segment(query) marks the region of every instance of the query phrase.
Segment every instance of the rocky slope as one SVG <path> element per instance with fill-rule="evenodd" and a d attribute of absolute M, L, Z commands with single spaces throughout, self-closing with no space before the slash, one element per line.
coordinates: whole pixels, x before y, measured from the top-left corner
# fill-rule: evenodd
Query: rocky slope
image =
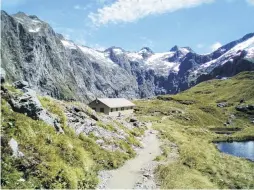
<path fill-rule="evenodd" d="M 2 68 L 6 71 L 7 80 L 14 81 L 21 79 L 27 81 L 32 88 L 43 95 L 48 95 L 61 99 L 74 99 L 78 100 L 89 101 L 97 97 L 114 97 L 143 98 L 150 97 L 161 94 L 173 94 L 186 89 L 202 81 L 217 77 L 227 77 L 232 76 L 242 71 L 254 70 L 254 33 L 249 34 L 240 39 L 230 43 L 207 55 L 200 55 L 196 53 L 188 47 L 172 47 L 169 52 L 159 53 L 155 53 L 147 47 L 142 48 L 139 52 L 130 52 L 117 47 L 111 47 L 104 51 L 100 51 L 87 47 L 78 45 L 66 39 L 61 35 L 56 33 L 48 24 L 42 21 L 35 16 L 29 16 L 23 13 L 18 13 L 14 15 L 9 15 L 5 12 L 1 10 L 1 26 L 2 34 L 1 45 L 2 45 L 1 54 Z"/>

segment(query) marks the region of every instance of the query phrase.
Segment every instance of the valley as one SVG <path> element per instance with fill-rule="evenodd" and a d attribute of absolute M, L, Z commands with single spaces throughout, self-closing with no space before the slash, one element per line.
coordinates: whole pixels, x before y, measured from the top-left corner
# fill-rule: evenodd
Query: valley
<path fill-rule="evenodd" d="M 123 185 L 128 188 L 253 188 L 254 175 L 253 173 L 254 165 L 251 161 L 222 153 L 215 147 L 214 142 L 254 140 L 253 111 L 237 111 L 236 106 L 253 105 L 254 83 L 253 72 L 244 72 L 226 80 L 218 79 L 204 82 L 184 92 L 174 95 L 159 96 L 148 100 L 135 100 L 137 106 L 135 114 L 138 123 L 134 128 L 128 118 L 116 118 L 106 117 L 102 114 L 97 114 L 84 104 L 76 102 L 65 102 L 46 97 L 38 97 L 43 106 L 50 114 L 54 113 L 59 119 L 63 132 L 59 133 L 48 124 L 12 110 L 10 103 L 10 98 L 24 96 L 22 90 L 16 89 L 7 83 L 1 86 L 2 104 L 1 112 L 2 126 L 2 187 L 9 188 L 96 188 L 98 184 L 102 188 L 118 188 Z M 236 126 L 240 129 L 229 135 L 215 133 L 213 130 L 222 128 L 230 130 Z M 12 139 L 18 143 L 18 153 L 14 156 L 15 150 L 8 145 Z M 82 114 L 85 119 L 71 118 Z M 234 115 L 234 117 L 227 126 L 223 125 Z M 89 132 L 85 129 L 90 126 L 96 127 Z M 222 102 L 226 102 L 222 108 L 218 106 Z M 112 130 L 115 134 L 110 135 Z M 128 177 L 128 181 L 123 179 Z"/>

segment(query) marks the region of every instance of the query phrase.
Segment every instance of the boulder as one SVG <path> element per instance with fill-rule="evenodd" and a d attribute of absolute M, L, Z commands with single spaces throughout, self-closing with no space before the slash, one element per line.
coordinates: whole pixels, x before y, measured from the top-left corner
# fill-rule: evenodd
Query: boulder
<path fill-rule="evenodd" d="M 27 81 L 19 80 L 21 81 L 17 81 L 12 84 L 15 88 L 19 89 L 23 89 L 25 87 L 29 88 L 27 87 L 29 87 L 29 83 Z"/>
<path fill-rule="evenodd" d="M 236 110 L 241 112 L 248 113 L 252 113 L 254 110 L 254 105 L 239 105 L 235 107 Z"/>
<path fill-rule="evenodd" d="M 23 87 L 22 88 L 22 89 L 25 93 L 18 97 L 12 97 L 9 102 L 13 110 L 16 112 L 22 113 L 27 115 L 27 116 L 37 120 L 41 120 L 45 122 L 49 125 L 54 126 L 57 131 L 61 133 L 63 133 L 61 126 L 57 117 L 52 114 L 51 114 L 46 110 L 43 108 L 38 98 L 37 97 L 36 92 L 30 89 Z M 20 85 L 20 83 L 16 83 L 19 87 L 20 87 L 25 85 Z"/>
<path fill-rule="evenodd" d="M 228 105 L 228 103 L 226 102 L 220 102 L 222 103 L 218 103 L 217 106 L 217 107 L 224 108 L 222 107 L 227 107 Z"/>
<path fill-rule="evenodd" d="M 34 119 L 39 119 L 38 114 L 39 116 L 39 112 L 43 110 L 43 108 L 40 102 L 37 97 L 35 92 L 29 91 L 18 97 L 13 97 L 10 101 L 10 103 L 14 111 L 26 114 L 28 116 L 33 118 Z"/>
<path fill-rule="evenodd" d="M 8 144 L 9 144 L 10 147 L 12 151 L 12 153 L 15 158 L 22 157 L 25 155 L 21 152 L 19 150 L 17 141 L 15 139 L 11 138 L 11 139 Z"/>

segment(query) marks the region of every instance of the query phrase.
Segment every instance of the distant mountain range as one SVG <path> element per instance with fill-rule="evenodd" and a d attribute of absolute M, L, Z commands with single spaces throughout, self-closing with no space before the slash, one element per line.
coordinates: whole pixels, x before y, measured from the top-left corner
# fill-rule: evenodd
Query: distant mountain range
<path fill-rule="evenodd" d="M 39 93 L 61 99 L 72 99 L 81 100 L 87 102 L 97 97 L 115 97 L 138 98 L 146 98 L 161 94 L 173 94 L 187 89 L 203 81 L 219 77 L 230 77 L 242 71 L 247 71 L 254 70 L 254 33 L 247 34 L 241 39 L 228 43 L 210 54 L 200 55 L 194 52 L 191 48 L 174 46 L 170 51 L 161 53 L 154 53 L 149 47 L 145 47 L 137 52 L 126 51 L 119 47 L 112 47 L 102 51 L 87 47 L 78 45 L 71 41 L 66 39 L 60 34 L 55 33 L 49 24 L 45 23 L 35 16 L 29 16 L 24 13 L 20 12 L 14 15 L 8 15 L 5 11 L 1 11 L 1 29 L 2 33 L 1 46 L 1 66 L 6 72 L 8 81 L 23 80 L 28 81 L 31 86 Z"/>

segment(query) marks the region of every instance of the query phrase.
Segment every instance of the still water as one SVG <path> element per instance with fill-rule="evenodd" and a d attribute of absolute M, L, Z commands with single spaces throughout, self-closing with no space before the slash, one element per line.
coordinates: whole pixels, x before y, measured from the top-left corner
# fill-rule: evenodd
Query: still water
<path fill-rule="evenodd" d="M 240 157 L 246 158 L 250 160 L 254 161 L 254 141 L 247 141 L 245 142 L 224 142 L 216 143 L 217 146 L 219 150 L 225 153 Z"/>

